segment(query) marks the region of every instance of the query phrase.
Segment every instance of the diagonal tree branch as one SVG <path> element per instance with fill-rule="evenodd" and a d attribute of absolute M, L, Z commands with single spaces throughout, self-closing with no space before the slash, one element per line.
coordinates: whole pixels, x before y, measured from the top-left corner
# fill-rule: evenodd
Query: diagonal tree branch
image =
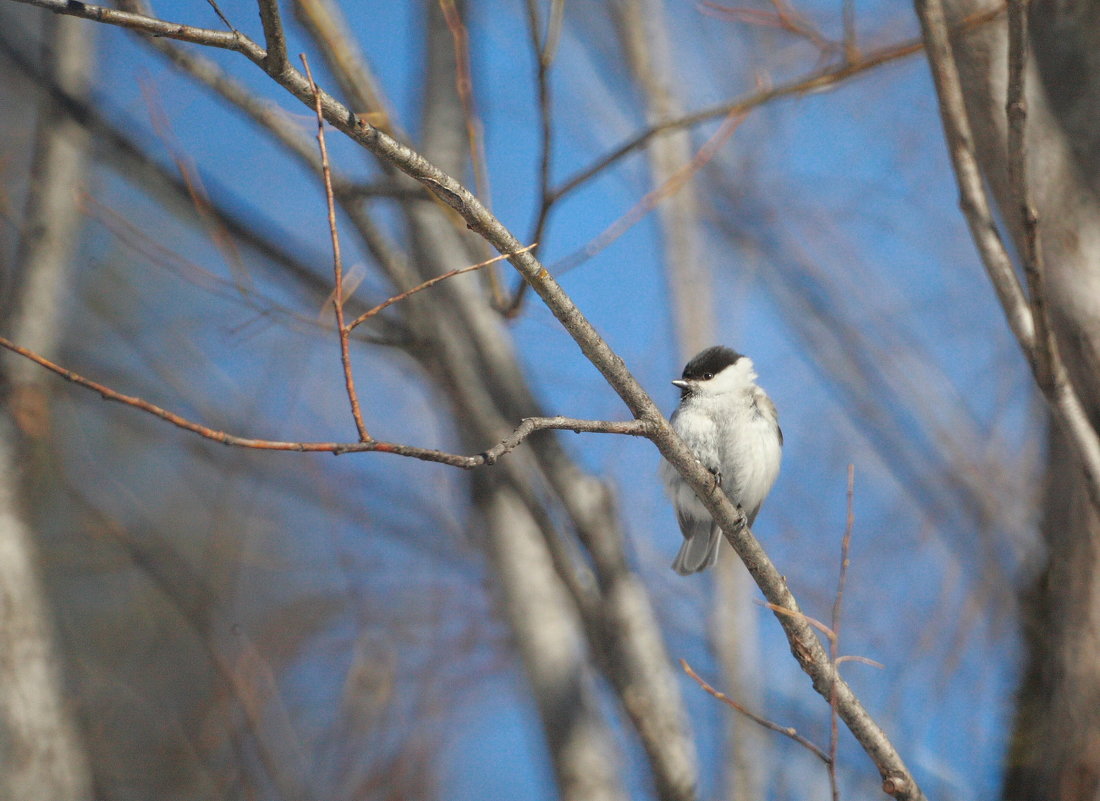
<path fill-rule="evenodd" d="M 551 275 L 530 252 L 519 252 L 523 244 L 460 183 L 416 152 L 361 119 L 323 90 L 313 93 L 305 76 L 290 67 L 274 79 L 308 107 L 318 98 L 326 120 L 379 158 L 388 161 L 427 188 L 430 192 L 461 215 L 467 227 L 490 242 L 501 253 L 514 253 L 509 259 L 645 429 L 663 456 L 683 475 L 719 525 L 769 602 L 773 605 L 796 660 L 811 679 L 815 690 L 826 699 L 836 698 L 836 711 L 881 772 L 884 790 L 899 799 L 916 801 L 924 796 L 896 749 L 844 680 L 839 677 L 826 649 L 803 616 L 783 577 L 747 526 L 745 517 L 714 484 L 712 475 L 697 461 L 623 362 Z M 59 0 L 16 0 L 52 10 L 158 34 L 187 39 L 178 26 L 149 18 L 89 5 L 70 5 Z M 239 51 L 262 68 L 266 53 L 244 37 L 229 47 L 223 39 L 203 31 L 221 46 Z"/>

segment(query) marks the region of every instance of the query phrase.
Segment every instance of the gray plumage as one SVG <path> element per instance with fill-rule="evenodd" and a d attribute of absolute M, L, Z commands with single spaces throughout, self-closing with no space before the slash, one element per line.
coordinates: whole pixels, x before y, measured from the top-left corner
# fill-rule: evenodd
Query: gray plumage
<path fill-rule="evenodd" d="M 757 377 L 751 359 L 728 348 L 716 346 L 702 351 L 686 365 L 681 379 L 672 382 L 682 391 L 680 405 L 671 417 L 672 426 L 703 465 L 713 473 L 731 502 L 742 508 L 751 527 L 779 472 L 783 437 L 774 403 L 755 382 Z M 723 534 L 693 491 L 670 464 L 662 462 L 661 473 L 668 493 L 673 502 L 684 541 L 672 566 L 676 572 L 685 575 L 701 571 L 715 563 Z"/>

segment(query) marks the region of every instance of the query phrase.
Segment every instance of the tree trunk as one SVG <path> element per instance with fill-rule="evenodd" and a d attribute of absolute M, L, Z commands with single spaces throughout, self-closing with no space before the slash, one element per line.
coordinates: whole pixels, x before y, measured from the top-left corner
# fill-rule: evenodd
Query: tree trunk
<path fill-rule="evenodd" d="M 82 801 L 93 796 L 85 755 L 71 711 L 66 705 L 61 664 L 48 605 L 40 582 L 38 549 L 24 496 L 35 492 L 33 453 L 36 441 L 44 437 L 48 426 L 47 398 L 52 381 L 26 361 L 8 357 L 2 365 L 9 414 L 0 417 L 0 799 L 47 799 Z M 74 191 L 83 179 L 88 135 L 81 125 L 65 117 L 47 96 L 38 121 L 30 190 L 14 276 L 19 280 L 12 302 L 14 313 L 4 326 L 13 337 L 42 354 L 55 353 L 65 317 L 59 313 L 59 296 L 66 283 L 69 262 L 80 223 Z M 54 80 L 68 91 L 79 96 L 85 92 L 92 42 L 86 26 L 76 19 L 54 17 L 46 20 Z"/>
<path fill-rule="evenodd" d="M 1002 796 L 1013 801 L 1037 801 L 1054 798 L 1080 800 L 1100 798 L 1100 550 L 1100 518 L 1087 499 L 1080 465 L 1059 430 L 1051 435 L 1042 527 L 1043 561 L 1021 598 L 1026 663 L 1019 695 Z M 1100 136 L 1095 123 L 1100 111 L 1100 5 L 1094 1 L 1074 4 L 1037 0 L 1031 3 L 1032 59 L 1027 71 L 1027 139 L 1031 193 L 1039 216 L 1045 266 L 1045 290 L 1054 333 L 1074 385 L 1095 426 L 1100 419 L 1100 196 Z M 980 163 L 1020 253 L 1024 246 L 1021 220 L 1009 194 L 1006 163 L 1007 28 L 1003 17 L 979 31 L 956 38 L 955 47 Z M 955 20 L 985 4 L 959 1 L 949 4 Z"/>

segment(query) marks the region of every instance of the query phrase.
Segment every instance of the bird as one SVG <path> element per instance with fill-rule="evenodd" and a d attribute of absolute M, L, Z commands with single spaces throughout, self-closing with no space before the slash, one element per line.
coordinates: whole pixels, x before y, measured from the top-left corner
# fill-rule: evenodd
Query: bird
<path fill-rule="evenodd" d="M 757 376 L 752 359 L 728 347 L 714 346 L 703 350 L 687 363 L 680 379 L 671 381 L 681 392 L 680 402 L 670 420 L 672 426 L 695 456 L 714 476 L 717 484 L 732 502 L 743 511 L 751 528 L 779 473 L 783 441 L 776 405 L 756 382 Z M 721 530 L 694 491 L 669 462 L 662 461 L 661 474 L 666 490 L 673 503 L 684 540 L 671 568 L 681 575 L 697 573 L 715 564 L 722 536 Z"/>

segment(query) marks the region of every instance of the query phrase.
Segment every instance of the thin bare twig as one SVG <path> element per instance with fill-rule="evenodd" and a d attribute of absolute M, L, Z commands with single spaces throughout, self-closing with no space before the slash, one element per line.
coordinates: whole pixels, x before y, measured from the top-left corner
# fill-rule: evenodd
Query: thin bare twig
<path fill-rule="evenodd" d="M 207 0 L 208 3 L 212 8 L 218 17 L 228 29 L 234 32 L 237 32 L 237 28 L 231 23 L 222 11 L 215 0 Z"/>
<path fill-rule="evenodd" d="M 800 611 L 784 607 L 768 602 L 764 602 L 763 606 L 780 616 L 787 616 L 800 619 L 812 627 L 824 634 L 826 638 L 831 640 L 833 637 L 832 629 L 827 625 L 821 621 Z"/>
<path fill-rule="evenodd" d="M 520 252 L 529 251 L 536 247 L 538 243 L 533 243 L 513 253 L 499 255 L 476 264 L 452 270 L 429 279 L 410 289 L 397 294 L 391 297 L 360 315 L 347 326 L 349 332 L 386 308 L 409 297 L 414 294 L 427 289 L 447 279 L 466 273 L 478 270 L 506 259 Z"/>
<path fill-rule="evenodd" d="M 531 236 L 531 241 L 541 242 L 555 200 L 551 196 L 550 183 L 553 155 L 553 129 L 552 102 L 549 72 L 556 46 L 558 34 L 553 28 L 555 19 L 560 27 L 560 13 L 555 14 L 553 8 L 551 18 L 545 37 L 540 33 L 538 0 L 526 0 L 529 40 L 530 46 L 536 56 L 536 81 L 539 116 L 539 206 Z M 503 310 L 506 317 L 513 317 L 520 311 L 528 285 L 524 281 L 513 292 L 510 300 Z"/>
<path fill-rule="evenodd" d="M 470 62 L 469 34 L 454 0 L 438 0 L 445 23 L 452 37 L 455 60 L 455 77 L 456 91 L 462 108 L 473 170 L 475 190 L 489 208 L 490 190 L 488 180 L 481 123 L 477 116 L 473 94 L 473 80 Z"/>
<path fill-rule="evenodd" d="M 192 209 L 210 236 L 213 243 L 237 281 L 238 289 L 244 295 L 252 291 L 252 282 L 240 253 L 232 237 L 213 211 L 211 202 L 201 177 L 191 161 L 176 144 L 170 121 L 159 101 L 159 97 L 145 81 L 139 79 L 143 98 L 146 103 L 152 127 L 175 166 L 190 198 Z"/>
<path fill-rule="evenodd" d="M 834 661 L 838 665 L 847 662 L 856 662 L 880 669 L 885 669 L 885 665 L 882 663 L 864 656 L 856 655 L 843 655 L 845 656 L 840 656 Z"/>
<path fill-rule="evenodd" d="M 705 0 L 700 5 L 703 11 L 715 16 L 753 25 L 776 28 L 808 41 L 824 55 L 839 49 L 838 45 L 824 36 L 816 27 L 781 0 L 772 0 L 772 5 L 775 10 L 770 12 L 752 8 L 732 7 Z"/>
<path fill-rule="evenodd" d="M 699 684 L 702 689 L 717 699 L 761 726 L 777 733 L 784 735 L 808 750 L 820 759 L 828 766 L 832 764 L 831 756 L 818 746 L 797 732 L 796 728 L 783 726 L 754 713 L 708 683 L 697 674 L 685 659 L 681 658 L 679 662 L 685 673 Z"/>
<path fill-rule="evenodd" d="M 514 432 L 492 448 L 480 455 L 485 464 L 492 465 L 503 455 L 514 449 L 533 433 L 547 429 L 572 431 L 576 433 L 603 433 L 632 436 L 649 437 L 652 432 L 649 423 L 643 420 L 636 419 L 625 421 L 599 421 L 555 416 L 524 418 Z"/>
<path fill-rule="evenodd" d="M 437 0 L 446 26 L 451 36 L 455 61 L 454 74 L 456 92 L 461 106 L 476 194 L 491 210 L 491 190 L 484 144 L 483 126 L 477 112 L 474 95 L 473 76 L 470 59 L 469 31 L 454 0 Z M 501 308 L 504 304 L 504 291 L 497 271 L 493 269 L 483 273 L 493 308 Z M 478 240 L 483 252 L 487 252 L 489 247 L 485 240 Z"/>
<path fill-rule="evenodd" d="M 851 63 L 859 59 L 859 53 L 857 39 L 856 22 L 854 0 L 842 0 L 843 46 L 845 61 Z"/>
<path fill-rule="evenodd" d="M 317 136 L 321 157 L 321 164 L 326 197 L 328 218 L 333 253 L 334 281 L 333 305 L 338 333 L 342 366 L 346 388 L 353 417 L 360 441 L 369 442 L 371 438 L 365 425 L 355 386 L 350 356 L 350 327 L 344 324 L 344 306 L 343 270 L 330 165 L 324 133 L 324 117 L 321 106 L 320 93 L 312 75 L 306 55 L 302 53 L 301 57 L 314 98 L 317 121 Z"/>
<path fill-rule="evenodd" d="M 293 0 L 295 16 L 317 43 L 318 49 L 354 111 L 368 116 L 368 121 L 391 134 L 398 140 L 407 141 L 407 137 L 390 111 L 388 101 L 382 91 L 371 67 L 360 48 L 336 0 Z M 422 190 L 416 189 L 419 197 L 425 197 Z"/>
<path fill-rule="evenodd" d="M 153 37 L 139 37 L 150 47 L 165 55 L 179 68 L 200 83 L 208 87 L 270 134 L 308 169 L 321 175 L 321 165 L 317 150 L 287 116 L 270 103 L 255 95 L 240 82 L 230 76 L 216 63 L 163 38 Z M 407 269 L 405 256 L 363 209 L 356 194 L 348 192 L 352 185 L 346 178 L 333 174 L 333 189 L 346 215 L 389 279 L 398 285 L 411 283 L 411 275 Z M 305 95 L 298 97 L 313 110 L 314 100 L 305 78 L 294 73 L 304 83 Z M 135 13 L 144 13 L 143 0 L 119 0 L 130 5 Z M 381 160 L 383 166 L 389 166 L 389 161 Z M 253 59 L 261 68 L 263 61 Z M 434 196 L 424 194 L 434 202 Z"/>

